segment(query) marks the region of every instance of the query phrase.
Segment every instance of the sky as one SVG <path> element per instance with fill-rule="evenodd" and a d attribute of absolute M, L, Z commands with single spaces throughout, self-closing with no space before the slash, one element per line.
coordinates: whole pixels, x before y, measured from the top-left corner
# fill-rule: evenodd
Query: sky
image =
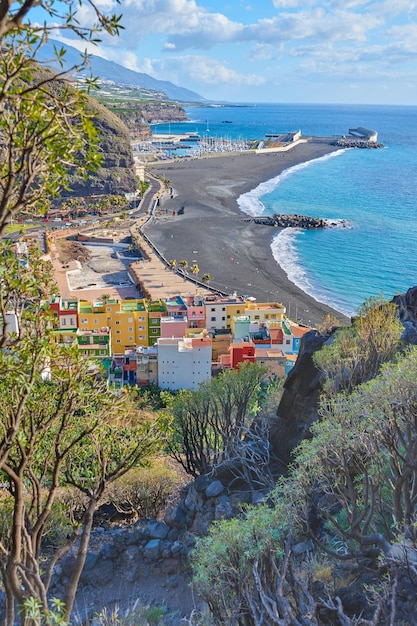
<path fill-rule="evenodd" d="M 95 3 L 105 13 L 121 13 L 123 29 L 117 38 L 103 37 L 101 43 L 88 51 L 129 68 L 192 90 L 209 100 L 216 101 L 261 103 L 265 102 L 373 104 L 417 104 L 417 0 L 138 0 L 122 0 L 118 6 L 111 0 L 99 0 Z M 92 8 L 85 3 L 77 12 L 81 24 L 91 25 L 93 19 Z M 53 37 L 85 50 L 85 45 L 68 39 L 62 33 Z"/>

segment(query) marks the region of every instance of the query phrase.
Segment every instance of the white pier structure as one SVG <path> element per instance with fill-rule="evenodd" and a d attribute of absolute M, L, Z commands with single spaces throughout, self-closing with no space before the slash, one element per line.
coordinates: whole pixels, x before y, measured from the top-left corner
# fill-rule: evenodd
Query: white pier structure
<path fill-rule="evenodd" d="M 364 127 L 360 127 L 354 128 L 349 129 L 349 134 L 353 136 L 373 143 L 377 143 L 378 139 L 378 132 Z"/>

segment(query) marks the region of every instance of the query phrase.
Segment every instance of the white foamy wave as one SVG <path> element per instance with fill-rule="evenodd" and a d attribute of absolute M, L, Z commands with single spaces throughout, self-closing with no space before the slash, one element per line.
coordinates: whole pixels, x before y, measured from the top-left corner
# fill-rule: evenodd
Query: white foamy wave
<path fill-rule="evenodd" d="M 297 235 L 303 232 L 302 229 L 294 228 L 285 228 L 275 236 L 271 243 L 271 248 L 273 256 L 275 260 L 285 272 L 289 280 L 290 280 L 304 291 L 311 294 L 312 286 L 303 267 L 300 264 L 300 259 L 295 246 L 295 240 Z"/>
<path fill-rule="evenodd" d="M 326 161 L 347 151 L 343 149 L 325 155 L 305 162 L 300 163 L 284 170 L 277 176 L 261 183 L 254 189 L 238 197 L 237 202 L 241 211 L 252 216 L 258 216 L 263 214 L 265 207 L 259 198 L 273 191 L 278 186 L 281 181 L 315 163 Z"/>
<path fill-rule="evenodd" d="M 295 244 L 296 236 L 305 232 L 302 229 L 292 228 L 285 228 L 276 235 L 271 243 L 271 249 L 274 259 L 286 274 L 289 280 L 306 293 L 318 302 L 326 304 L 335 309 L 348 316 L 352 315 L 353 311 L 348 309 L 340 303 L 336 302 L 334 298 L 330 297 L 324 292 L 314 286 L 310 280 L 306 271 L 301 264 L 300 259 Z"/>

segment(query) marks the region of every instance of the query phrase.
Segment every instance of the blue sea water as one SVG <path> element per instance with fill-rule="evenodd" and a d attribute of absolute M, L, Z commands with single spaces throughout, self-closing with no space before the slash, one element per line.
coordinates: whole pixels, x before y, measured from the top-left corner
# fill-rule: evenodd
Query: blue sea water
<path fill-rule="evenodd" d="M 273 255 L 294 283 L 318 300 L 325 303 L 350 316 L 367 298 L 382 295 L 389 299 L 417 284 L 417 107 L 346 105 L 261 104 L 263 105 L 187 109 L 188 122 L 170 125 L 170 132 L 197 132 L 203 136 L 229 138 L 235 140 L 263 138 L 265 134 L 300 130 L 304 136 L 338 136 L 347 134 L 350 127 L 364 126 L 378 131 L 378 139 L 385 147 L 380 150 L 348 149 L 290 168 L 274 179 L 265 182 L 238 200 L 241 210 L 254 215 L 281 213 L 294 213 L 337 220 L 346 220 L 349 226 L 313 231 L 286 229 L 280 232 L 271 243 Z M 157 132 L 168 132 L 168 126 L 160 125 Z"/>

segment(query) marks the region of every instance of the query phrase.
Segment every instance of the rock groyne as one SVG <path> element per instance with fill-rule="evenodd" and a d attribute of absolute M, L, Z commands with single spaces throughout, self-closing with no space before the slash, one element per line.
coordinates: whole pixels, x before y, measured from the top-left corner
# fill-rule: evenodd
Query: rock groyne
<path fill-rule="evenodd" d="M 248 218 L 243 221 L 248 222 L 252 222 L 256 224 L 269 225 L 278 228 L 285 228 L 290 227 L 308 229 L 325 228 L 331 225 L 328 221 L 321 218 L 318 218 L 294 214 L 292 215 L 283 215 L 261 216 Z"/>

